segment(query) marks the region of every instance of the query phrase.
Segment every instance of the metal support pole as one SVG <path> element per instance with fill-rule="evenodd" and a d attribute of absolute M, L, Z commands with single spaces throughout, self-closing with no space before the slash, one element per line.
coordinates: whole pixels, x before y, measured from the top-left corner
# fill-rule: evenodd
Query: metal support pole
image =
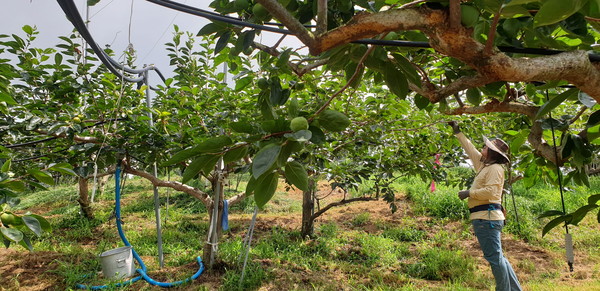
<path fill-rule="evenodd" d="M 161 220 L 160 209 L 159 194 L 157 186 L 153 186 L 154 198 L 154 205 L 156 225 L 157 235 L 157 243 L 158 251 L 159 267 L 162 268 L 164 267 L 164 260 L 162 244 L 162 235 Z M 148 70 L 144 74 L 144 82 L 147 86 L 146 91 L 146 102 L 148 108 L 152 108 L 152 99 L 150 95 L 150 86 L 148 80 Z M 148 113 L 149 118 L 149 122 L 150 128 L 154 126 L 152 113 L 150 110 Z M 157 165 L 155 161 L 153 164 L 153 174 L 156 178 L 158 176 Z"/>

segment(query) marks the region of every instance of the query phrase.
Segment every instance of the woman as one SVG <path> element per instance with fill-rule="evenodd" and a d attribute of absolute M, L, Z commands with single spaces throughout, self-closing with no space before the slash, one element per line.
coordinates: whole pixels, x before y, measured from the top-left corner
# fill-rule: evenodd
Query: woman
<path fill-rule="evenodd" d="M 507 154 L 509 148 L 507 144 L 500 139 L 489 140 L 484 137 L 485 145 L 480 152 L 476 149 L 467 137 L 463 134 L 455 120 L 448 123 L 453 129 L 455 135 L 471 161 L 477 174 L 470 189 L 457 192 L 461 200 L 467 198 L 470 216 L 474 231 L 485 258 L 490 264 L 496 283 L 496 291 L 522 290 L 517 277 L 508 260 L 504 257 L 501 242 L 501 232 L 504 225 L 505 215 L 501 203 L 504 180 L 504 169 L 501 165 L 509 162 Z"/>

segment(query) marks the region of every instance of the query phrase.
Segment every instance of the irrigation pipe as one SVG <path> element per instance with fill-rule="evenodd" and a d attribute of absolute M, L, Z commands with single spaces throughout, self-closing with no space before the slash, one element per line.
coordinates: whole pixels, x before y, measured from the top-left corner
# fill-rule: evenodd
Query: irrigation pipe
<path fill-rule="evenodd" d="M 119 235 L 125 246 L 132 247 L 132 253 L 135 259 L 141 267 L 135 270 L 141 275 L 124 282 L 108 285 L 92 286 L 88 286 L 81 284 L 76 285 L 77 288 L 84 289 L 99 290 L 115 286 L 120 287 L 129 285 L 143 278 L 147 282 L 152 285 L 168 288 L 171 287 L 175 287 L 190 281 L 197 279 L 204 270 L 204 265 L 200 256 L 196 258 L 199 265 L 198 271 L 190 277 L 185 279 L 173 282 L 162 282 L 152 279 L 147 273 L 147 269 L 141 258 L 130 244 L 125 235 L 122 228 L 120 199 L 121 193 L 120 179 L 121 173 L 121 166 L 119 162 L 116 168 L 115 175 L 115 203 L 116 223 Z"/>

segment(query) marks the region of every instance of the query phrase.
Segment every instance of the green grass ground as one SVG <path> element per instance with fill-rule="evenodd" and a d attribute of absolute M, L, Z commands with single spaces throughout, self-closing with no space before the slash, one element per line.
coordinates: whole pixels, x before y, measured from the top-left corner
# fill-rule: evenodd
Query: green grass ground
<path fill-rule="evenodd" d="M 334 208 L 316 221 L 314 239 L 300 238 L 301 194 L 296 191 L 285 192 L 284 186 L 259 215 L 243 280 L 241 282 L 243 242 L 254 208 L 251 198 L 230 210 L 230 230 L 225 232 L 219 247 L 219 258 L 214 270 L 207 271 L 196 280 L 174 290 L 493 290 L 493 279 L 487 263 L 482 258 L 475 239 L 465 218 L 468 212 L 464 203 L 456 198 L 456 189 L 439 185 L 435 193 L 428 192 L 429 183 L 414 179 L 402 179 L 396 185 L 399 210 L 392 214 L 384 201 L 362 202 Z M 96 255 L 121 245 L 112 215 L 114 187 L 109 186 L 94 205 L 96 219 L 89 221 L 81 218 L 78 211 L 76 187 L 59 186 L 51 189 L 26 195 L 17 212 L 29 211 L 44 214 L 55 230 L 34 241 L 34 253 L 15 247 L 0 250 L 0 290 L 72 290 L 77 283 L 108 284 L 98 274 L 101 268 Z M 516 211 L 509 206 L 509 219 L 503 242 L 506 253 L 526 290 L 600 290 L 599 224 L 594 217 L 588 217 L 579 226 L 570 228 L 574 239 L 576 259 L 574 272 L 568 272 L 564 257 L 563 229 L 554 229 L 542 239 L 541 228 L 547 221 L 536 219 L 544 210 L 560 208 L 559 192 L 553 187 L 544 185 L 522 190 L 518 185 L 514 188 Z M 150 274 L 158 280 L 171 281 L 184 279 L 196 271 L 195 257 L 201 255 L 209 226 L 205 205 L 186 194 L 161 190 L 165 268 L 158 269 L 152 190 L 147 182 L 137 179 L 128 180 L 123 192 L 122 214 L 126 236 L 147 265 Z M 574 187 L 565 196 L 567 205 L 573 209 L 584 204 L 591 191 L 585 188 Z M 159 290 L 141 280 L 124 290 Z M 322 204 L 341 199 L 342 193 L 332 193 Z M 592 179 L 592 189 L 600 189 L 600 179 Z M 232 183 L 226 193 L 234 194 L 236 183 Z M 321 193 L 328 193 L 327 185 L 321 185 Z M 237 189 L 244 189 L 243 182 Z"/>

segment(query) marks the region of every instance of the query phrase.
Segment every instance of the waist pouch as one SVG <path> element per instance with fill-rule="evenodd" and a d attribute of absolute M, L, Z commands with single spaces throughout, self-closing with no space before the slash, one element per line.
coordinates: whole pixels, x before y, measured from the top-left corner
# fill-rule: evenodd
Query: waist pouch
<path fill-rule="evenodd" d="M 505 213 L 504 209 L 501 204 L 493 203 L 489 204 L 487 204 L 479 205 L 469 209 L 470 213 L 479 212 L 479 211 L 496 210 L 500 210 L 504 213 Z"/>

